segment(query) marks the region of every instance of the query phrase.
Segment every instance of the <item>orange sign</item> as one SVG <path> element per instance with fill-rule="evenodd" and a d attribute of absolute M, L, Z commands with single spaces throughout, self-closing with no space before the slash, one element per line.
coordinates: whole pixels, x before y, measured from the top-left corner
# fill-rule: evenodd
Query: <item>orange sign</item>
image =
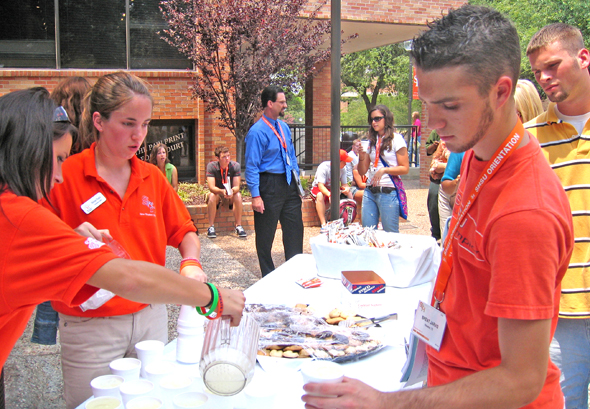
<path fill-rule="evenodd" d="M 412 67 L 413 72 L 412 73 L 413 82 L 412 87 L 412 92 L 413 96 L 412 98 L 416 100 L 419 99 L 418 92 L 418 81 L 416 75 L 416 71 L 414 67 Z"/>

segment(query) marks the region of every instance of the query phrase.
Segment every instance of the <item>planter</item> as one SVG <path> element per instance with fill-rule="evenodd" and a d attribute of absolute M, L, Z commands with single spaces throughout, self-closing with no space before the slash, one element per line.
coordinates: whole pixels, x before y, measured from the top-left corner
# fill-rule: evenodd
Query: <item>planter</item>
<path fill-rule="evenodd" d="M 229 210 L 227 206 L 220 206 L 216 213 L 215 228 L 217 232 L 228 232 L 233 233 L 235 226 L 233 211 Z M 201 232 L 206 233 L 207 228 L 209 227 L 207 211 L 207 204 L 201 205 L 187 205 L 186 207 L 196 228 Z M 319 227 L 319 219 L 317 215 L 314 202 L 309 197 L 302 200 L 302 214 L 304 227 Z M 242 224 L 245 230 L 254 230 L 254 214 L 250 203 L 243 203 Z M 278 226 L 280 229 L 280 222 Z"/>

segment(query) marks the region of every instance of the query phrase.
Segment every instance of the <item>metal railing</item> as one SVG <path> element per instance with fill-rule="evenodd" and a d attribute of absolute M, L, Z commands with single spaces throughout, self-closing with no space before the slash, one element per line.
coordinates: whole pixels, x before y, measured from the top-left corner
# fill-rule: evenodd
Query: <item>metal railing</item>
<path fill-rule="evenodd" d="M 311 126 L 296 124 L 288 124 L 291 130 L 293 143 L 298 160 L 298 164 L 301 169 L 311 169 L 318 166 L 320 163 L 314 163 L 313 157 L 314 147 L 314 140 L 330 140 L 331 126 Z M 367 135 L 369 128 L 368 124 L 363 126 L 342 126 L 340 134 L 340 148 L 347 150 L 351 149 L 353 139 L 363 139 Z M 417 166 L 417 140 L 411 137 L 416 128 L 415 126 L 401 125 L 397 125 L 395 131 L 403 135 L 407 145 L 413 143 L 413 154 L 410 160 L 410 165 Z"/>

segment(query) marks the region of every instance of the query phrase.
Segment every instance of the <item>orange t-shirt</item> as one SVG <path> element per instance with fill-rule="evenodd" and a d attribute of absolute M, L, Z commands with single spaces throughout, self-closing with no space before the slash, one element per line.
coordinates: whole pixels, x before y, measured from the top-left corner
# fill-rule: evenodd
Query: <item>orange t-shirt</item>
<path fill-rule="evenodd" d="M 36 305 L 47 300 L 58 300 L 67 305 L 77 306 L 85 301 L 96 292 L 97 288 L 85 284 L 91 276 L 107 262 L 115 258 L 111 250 L 98 241 L 80 236 L 53 214 L 29 198 L 16 195 L 9 191 L 0 194 L 0 230 L 2 234 L 2 243 L 0 250 L 0 368 L 3 366 L 12 348 L 23 332 Z"/>
<path fill-rule="evenodd" d="M 109 229 L 110 233 L 126 250 L 132 259 L 146 261 L 165 266 L 166 244 L 177 248 L 187 233 L 197 231 L 186 208 L 165 177 L 156 166 L 141 161 L 134 156 L 131 160 L 131 176 L 123 199 L 97 173 L 95 162 L 95 144 L 90 148 L 68 158 L 63 165 L 64 182 L 54 187 L 51 192 L 50 199 L 55 210 L 45 203 L 48 209 L 55 211 L 58 217 L 74 228 L 86 221 L 99 229 Z M 122 315 L 133 313 L 145 308 L 146 304 L 137 303 L 116 296 L 100 308 L 83 312 L 78 308 L 71 308 L 64 304 L 56 302 L 52 303 L 54 309 L 64 314 L 76 316 L 98 317 Z M 80 207 L 99 192 L 107 200 L 87 215 Z"/>
<path fill-rule="evenodd" d="M 429 363 L 428 386 L 446 384 L 476 372 L 497 366 L 501 363 L 498 335 L 497 318 L 531 320 L 552 319 L 551 338 L 557 323 L 561 280 L 566 271 L 573 247 L 573 230 L 568 200 L 555 174 L 550 168 L 542 154 L 536 139 L 531 137 L 530 142 L 516 151 L 484 187 L 453 238 L 453 267 L 441 309 L 447 315 L 447 325 L 440 352 L 428 347 Z M 550 361 L 545 385 L 537 399 L 525 408 L 563 408 L 563 397 L 559 382 L 559 369 Z M 471 192 L 481 173 L 489 164 L 473 158 L 473 152 L 469 151 L 465 157 L 461 171 L 463 178 L 457 194 L 453 217 L 457 217 L 465 192 Z"/>

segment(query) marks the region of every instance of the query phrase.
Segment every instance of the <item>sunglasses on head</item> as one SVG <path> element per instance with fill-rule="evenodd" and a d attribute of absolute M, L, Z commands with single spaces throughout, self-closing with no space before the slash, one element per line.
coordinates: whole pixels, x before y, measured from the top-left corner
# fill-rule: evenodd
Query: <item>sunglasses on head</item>
<path fill-rule="evenodd" d="M 71 122 L 65 109 L 63 106 L 59 106 L 54 110 L 53 117 L 53 122 L 62 122 L 71 123 Z"/>
<path fill-rule="evenodd" d="M 372 117 L 371 120 L 373 122 L 377 122 L 381 121 L 384 117 L 385 116 L 374 116 L 376 117 Z"/>

